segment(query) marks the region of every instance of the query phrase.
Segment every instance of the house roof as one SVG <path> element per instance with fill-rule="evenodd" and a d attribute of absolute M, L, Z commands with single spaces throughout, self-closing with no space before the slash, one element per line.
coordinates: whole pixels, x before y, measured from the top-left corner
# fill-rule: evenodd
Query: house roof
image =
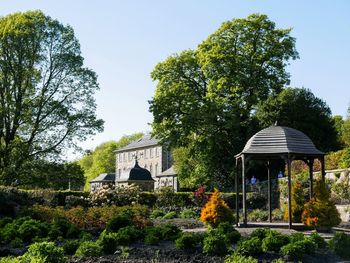
<path fill-rule="evenodd" d="M 161 177 L 172 176 L 176 176 L 177 174 L 174 169 L 174 166 L 171 166 L 170 168 L 164 171 L 155 177 Z"/>
<path fill-rule="evenodd" d="M 309 137 L 302 132 L 298 130 L 292 128 L 280 126 L 271 126 L 267 128 L 260 131 L 250 138 L 246 144 L 242 152 L 238 156 L 243 154 L 254 155 L 268 155 L 281 154 L 286 153 L 286 154 L 309 155 L 316 155 L 314 156 L 324 155 L 324 153 L 317 149 Z"/>
<path fill-rule="evenodd" d="M 116 152 L 121 152 L 136 149 L 143 148 L 151 146 L 158 145 L 159 144 L 159 140 L 155 138 L 152 137 L 151 134 L 146 134 L 141 138 L 132 142 L 124 147 L 115 151 Z"/>
<path fill-rule="evenodd" d="M 104 173 L 102 174 L 101 174 L 92 180 L 91 179 L 90 183 L 105 182 L 114 182 L 115 180 L 115 173 Z"/>
<path fill-rule="evenodd" d="M 119 182 L 136 181 L 154 181 L 154 180 L 151 175 L 151 174 L 147 169 L 140 167 L 136 159 L 135 166 L 131 169 L 130 170 L 129 175 L 127 179 L 120 179 L 116 180 Z"/>

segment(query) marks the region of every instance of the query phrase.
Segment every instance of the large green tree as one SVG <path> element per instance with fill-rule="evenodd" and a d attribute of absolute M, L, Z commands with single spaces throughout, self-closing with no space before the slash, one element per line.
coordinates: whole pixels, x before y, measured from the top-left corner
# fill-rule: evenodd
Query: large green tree
<path fill-rule="evenodd" d="M 233 156 L 241 150 L 246 140 L 257 128 L 252 123 L 252 114 L 255 106 L 261 101 L 267 99 L 269 95 L 279 93 L 289 82 L 289 74 L 284 70 L 289 60 L 298 58 L 298 54 L 295 48 L 295 39 L 290 36 L 290 29 L 278 29 L 266 15 L 254 14 L 242 19 L 236 19 L 223 23 L 221 27 L 198 46 L 197 50 L 188 50 L 169 57 L 157 65 L 151 74 L 152 79 L 157 82 L 156 92 L 150 103 L 150 110 L 153 114 L 154 120 L 152 125 L 155 136 L 169 143 L 170 148 L 187 147 L 192 156 L 200 158 L 200 162 L 206 167 L 207 175 L 213 184 L 220 184 L 230 181 L 226 178 L 232 174 L 234 165 Z"/>
<path fill-rule="evenodd" d="M 325 152 L 337 150 L 340 148 L 340 143 L 338 133 L 335 124 L 335 119 L 332 117 L 330 108 L 324 101 L 316 97 L 310 90 L 302 88 L 287 88 L 277 95 L 269 97 L 266 101 L 261 102 L 257 108 L 256 115 L 262 127 L 267 127 L 277 122 L 278 125 L 292 127 L 301 131 L 308 135 L 317 147 Z"/>
<path fill-rule="evenodd" d="M 98 87 L 96 74 L 84 66 L 79 43 L 75 36 L 72 27 L 63 25 L 40 11 L 31 11 L 22 13 L 16 13 L 0 18 L 0 182 L 7 184 L 11 183 L 20 173 L 24 163 L 33 159 L 55 157 L 61 153 L 62 149 L 74 146 L 79 141 L 85 140 L 87 136 L 94 134 L 103 129 L 103 121 L 95 117 L 96 104 L 93 96 Z"/>
<path fill-rule="evenodd" d="M 350 147 L 350 108 L 349 106 L 348 111 L 347 118 L 345 120 L 342 125 L 341 134 L 342 132 L 342 137 L 343 141 L 347 147 Z"/>
<path fill-rule="evenodd" d="M 78 162 L 82 168 L 84 172 L 86 179 L 84 190 L 89 190 L 90 184 L 89 182 L 100 174 L 103 173 L 115 173 L 116 169 L 116 155 L 114 151 L 121 148 L 125 146 L 131 142 L 142 137 L 144 133 L 136 133 L 131 135 L 126 135 L 121 138 L 117 141 L 110 141 L 103 143 L 96 147 L 93 151 L 89 152 L 82 157 Z"/>

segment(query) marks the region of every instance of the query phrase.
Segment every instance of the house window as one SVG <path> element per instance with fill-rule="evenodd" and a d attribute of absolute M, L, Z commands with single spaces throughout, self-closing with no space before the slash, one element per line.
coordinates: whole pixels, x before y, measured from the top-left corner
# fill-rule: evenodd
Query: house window
<path fill-rule="evenodd" d="M 123 160 L 125 163 L 126 159 L 126 153 L 123 153 Z"/>
<path fill-rule="evenodd" d="M 153 168 L 151 163 L 150 165 L 150 170 L 149 170 L 152 176 L 153 172 Z"/>
<path fill-rule="evenodd" d="M 155 176 L 159 175 L 158 174 L 158 164 L 155 164 Z"/>
<path fill-rule="evenodd" d="M 122 160 L 122 154 L 118 154 L 119 164 Z"/>
<path fill-rule="evenodd" d="M 156 157 L 159 157 L 159 148 L 157 146 L 155 149 L 156 153 Z"/>
<path fill-rule="evenodd" d="M 150 158 L 153 158 L 153 148 L 151 148 L 149 149 L 150 153 Z"/>
<path fill-rule="evenodd" d="M 144 153 L 145 159 L 147 159 L 148 158 L 147 151 L 145 148 Z"/>
<path fill-rule="evenodd" d="M 118 177 L 121 178 L 121 169 L 118 169 Z"/>
<path fill-rule="evenodd" d="M 131 152 L 128 152 L 128 159 L 130 162 L 132 157 Z"/>

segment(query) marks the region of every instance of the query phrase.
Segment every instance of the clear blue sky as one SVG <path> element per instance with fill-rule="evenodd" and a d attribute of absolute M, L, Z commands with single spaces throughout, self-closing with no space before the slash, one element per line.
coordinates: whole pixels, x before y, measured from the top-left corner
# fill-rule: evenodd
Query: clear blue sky
<path fill-rule="evenodd" d="M 58 1 L 30 0 L 23 1 L 13 0 L 0 0 L 0 17 L 14 12 L 38 9 L 58 20 L 73 27 L 80 42 L 86 65 L 99 75 L 100 90 L 96 96 L 99 118 L 105 119 L 105 131 L 84 143 L 84 148 L 92 148 L 105 141 L 119 139 L 122 135 L 151 130 L 148 124 L 152 121 L 152 116 L 148 111 L 148 101 L 153 96 L 155 85 L 150 78 L 150 73 L 155 65 L 170 55 L 185 49 L 194 48 L 225 21 L 246 16 L 252 13 L 263 13 L 276 23 L 277 27 L 286 28 L 292 27 L 292 36 L 296 37 L 296 46 L 301 58 L 292 62 L 289 68 L 291 75 L 291 86 L 311 89 L 316 96 L 326 101 L 334 115 L 341 115 L 345 117 L 350 100 L 349 78 L 350 74 L 350 1 L 344 0 L 331 1 L 279 0 L 218 0 L 178 0 L 174 1 L 156 0 L 133 1 L 111 0 L 90 1 L 82 0 L 62 0 Z"/>

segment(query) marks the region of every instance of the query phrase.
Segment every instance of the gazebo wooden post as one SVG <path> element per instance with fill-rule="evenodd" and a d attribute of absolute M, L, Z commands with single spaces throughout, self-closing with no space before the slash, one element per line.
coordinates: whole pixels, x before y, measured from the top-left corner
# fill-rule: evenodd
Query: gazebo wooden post
<path fill-rule="evenodd" d="M 272 204 L 271 191 L 271 185 L 270 168 L 270 161 L 267 161 L 267 167 L 268 183 L 268 201 L 269 217 L 268 215 L 269 222 L 272 222 L 272 207 L 271 202 Z"/>
<path fill-rule="evenodd" d="M 235 199 L 236 215 L 236 225 L 238 228 L 239 220 L 239 189 L 238 185 L 239 181 L 239 161 L 240 160 L 236 159 L 236 168 L 235 185 L 235 190 L 236 194 Z"/>
<path fill-rule="evenodd" d="M 245 176 L 245 158 L 244 153 L 241 158 L 242 163 L 242 195 L 243 193 L 242 199 L 243 217 L 243 226 L 246 227 L 247 225 L 247 215 L 246 198 L 246 193 Z"/>
<path fill-rule="evenodd" d="M 288 217 L 289 229 L 293 228 L 292 227 L 292 212 L 291 199 L 292 201 L 291 192 L 291 158 L 289 154 L 288 155 L 287 160 L 288 178 Z"/>
<path fill-rule="evenodd" d="M 325 164 L 324 157 L 323 155 L 320 159 L 321 165 L 321 171 L 322 181 L 325 182 Z"/>
<path fill-rule="evenodd" d="M 314 159 L 310 159 L 308 163 L 309 168 L 310 182 L 310 201 L 313 197 L 313 167 Z"/>

